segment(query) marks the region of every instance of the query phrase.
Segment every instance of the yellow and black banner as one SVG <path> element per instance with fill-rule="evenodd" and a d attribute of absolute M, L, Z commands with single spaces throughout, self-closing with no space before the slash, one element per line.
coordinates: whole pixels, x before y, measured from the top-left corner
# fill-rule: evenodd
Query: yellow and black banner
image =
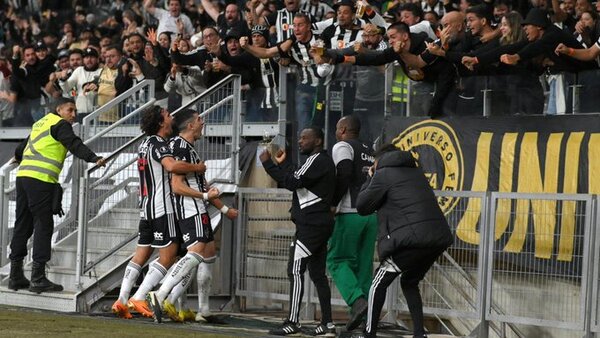
<path fill-rule="evenodd" d="M 393 117 L 386 125 L 386 141 L 394 144 L 401 149 L 411 151 L 418 160 L 433 189 L 451 191 L 487 191 L 554 194 L 600 193 L 600 119 L 595 115 L 583 116 L 477 117 L 451 118 L 440 120 L 424 120 L 420 118 L 405 118 Z M 495 217 L 495 248 L 499 253 L 528 255 L 536 259 L 572 264 L 581 255 L 583 232 L 581 202 L 558 202 L 550 200 L 523 201 L 499 200 Z M 481 203 L 470 200 L 465 209 L 455 210 L 459 199 L 440 197 L 438 201 L 441 209 L 450 217 L 458 220 L 457 237 L 465 245 L 478 245 L 480 241 L 480 217 L 463 217 L 467 214 L 481 213 Z"/>

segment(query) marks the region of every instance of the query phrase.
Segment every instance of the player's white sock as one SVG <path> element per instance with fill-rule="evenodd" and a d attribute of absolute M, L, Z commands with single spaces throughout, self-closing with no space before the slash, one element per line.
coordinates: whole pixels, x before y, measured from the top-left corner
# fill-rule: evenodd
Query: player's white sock
<path fill-rule="evenodd" d="M 193 252 L 189 252 L 178 261 L 174 269 L 168 274 L 160 288 L 156 293 L 157 299 L 161 304 L 171 291 L 185 276 L 189 274 L 191 270 L 203 261 L 203 256 Z"/>
<path fill-rule="evenodd" d="M 140 273 L 142 268 L 137 264 L 132 261 L 130 261 L 127 266 L 124 275 L 121 285 L 120 290 L 119 296 L 119 300 L 122 304 L 126 304 L 129 298 L 130 293 Z"/>
<path fill-rule="evenodd" d="M 215 257 L 210 258 L 212 259 L 207 259 L 202 263 L 198 267 L 197 275 L 198 289 L 198 299 L 199 307 L 198 314 L 205 315 L 210 315 L 209 298 L 211 286 L 212 276 L 212 264 L 214 261 Z"/>
<path fill-rule="evenodd" d="M 164 277 L 167 273 L 167 269 L 164 267 L 157 260 L 150 264 L 149 270 L 142 283 L 135 294 L 134 293 L 133 299 L 138 300 L 144 300 L 148 292 L 152 290 Z"/>
<path fill-rule="evenodd" d="M 197 272 L 197 267 L 194 267 L 178 284 L 173 287 L 167 298 L 167 301 L 172 304 L 178 303 L 179 307 L 179 310 L 186 310 L 185 303 L 185 298 L 187 298 L 186 292 L 195 276 L 196 270 Z"/>

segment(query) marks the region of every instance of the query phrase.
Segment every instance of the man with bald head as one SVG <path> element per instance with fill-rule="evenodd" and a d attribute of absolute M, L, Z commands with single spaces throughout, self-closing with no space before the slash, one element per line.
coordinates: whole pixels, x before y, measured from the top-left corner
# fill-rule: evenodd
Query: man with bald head
<path fill-rule="evenodd" d="M 366 169 L 373 165 L 374 161 L 370 148 L 358 139 L 362 123 L 354 115 L 349 115 L 342 118 L 337 122 L 335 135 L 338 142 L 333 146 L 332 155 L 336 168 L 336 177 L 334 198 L 332 203 L 336 217 L 334 229 L 328 247 L 327 263 L 328 269 L 337 287 L 345 301 L 351 308 L 351 318 L 347 325 L 348 330 L 354 329 L 361 321 L 368 304 L 366 300 L 368 296 L 372 277 L 372 268 L 377 226 L 377 219 L 375 214 L 360 216 L 356 209 L 356 199 L 362 185 L 366 179 Z"/>
<path fill-rule="evenodd" d="M 441 20 L 442 30 L 440 37 L 443 46 L 447 46 L 451 43 L 455 43 L 464 37 L 465 29 L 465 18 L 463 13 L 458 11 L 453 11 L 444 15 Z"/>

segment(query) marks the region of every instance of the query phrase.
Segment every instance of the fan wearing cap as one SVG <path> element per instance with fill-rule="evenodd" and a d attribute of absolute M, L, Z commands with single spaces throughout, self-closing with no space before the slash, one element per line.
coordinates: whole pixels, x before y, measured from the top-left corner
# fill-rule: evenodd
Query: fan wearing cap
<path fill-rule="evenodd" d="M 69 66 L 69 52 L 66 48 L 59 51 L 55 67 L 56 71 L 50 74 L 48 83 L 45 86 L 45 90 L 51 97 L 56 98 L 61 96 L 62 92 L 59 86 L 58 81 L 57 75 L 63 71 L 65 71 L 70 74 L 71 70 Z M 68 93 L 64 93 L 65 97 L 69 97 Z"/>
<path fill-rule="evenodd" d="M 78 67 L 70 74 L 64 71 L 59 74 L 59 84 L 64 96 L 74 97 L 78 112 L 83 115 L 93 111 L 99 85 L 98 82 L 100 76 L 101 70 L 99 66 L 99 53 L 95 48 L 89 47 L 83 51 L 83 66 Z"/>
<path fill-rule="evenodd" d="M 236 56 L 222 52 L 221 48 L 214 47 L 209 50 L 218 57 L 222 62 L 235 68 L 245 69 L 249 71 L 252 80 L 249 84 L 249 89 L 246 94 L 247 106 L 245 118 L 250 122 L 277 121 L 276 108 L 278 105 L 278 93 L 277 84 L 279 71 L 279 67 L 276 61 L 272 58 L 259 58 L 246 51 L 244 51 Z M 268 48 L 269 31 L 267 26 L 257 25 L 252 28 L 252 45 L 261 48 Z"/>
<path fill-rule="evenodd" d="M 556 54 L 555 50 L 561 43 L 568 48 L 579 49 L 583 49 L 582 45 L 575 37 L 552 24 L 549 18 L 546 10 L 535 8 L 528 12 L 526 19 L 522 23 L 529 43 L 523 48 L 515 50 L 510 45 L 505 47 L 506 51 L 500 58 L 501 62 L 508 64 L 515 64 L 520 61 L 532 59 L 538 56 L 543 56 L 554 63 L 547 67 L 550 74 L 555 74 L 563 71 L 576 72 L 583 70 L 596 68 L 593 62 L 580 61 L 561 54 Z"/>
<path fill-rule="evenodd" d="M 48 83 L 50 74 L 55 70 L 55 66 L 56 58 L 51 54 L 49 52 L 48 48 L 43 41 L 38 41 L 35 45 L 35 53 L 38 61 L 36 67 L 38 76 L 40 76 L 43 84 Z"/>
<path fill-rule="evenodd" d="M 208 87 L 213 85 L 232 73 L 232 67 L 225 64 L 216 57 L 218 56 L 211 52 L 216 50 L 217 49 L 224 49 L 226 53 L 233 53 L 233 55 L 238 55 L 241 51 L 238 40 L 240 38 L 236 30 L 229 30 L 225 35 L 223 43 L 211 44 L 207 45 L 207 50 L 213 55 L 212 60 L 207 60 L 204 65 L 204 80 Z"/>
<path fill-rule="evenodd" d="M 65 49 L 63 49 L 58 52 L 57 59 L 57 69 L 60 70 L 65 70 L 70 69 L 69 56 L 69 50 Z"/>

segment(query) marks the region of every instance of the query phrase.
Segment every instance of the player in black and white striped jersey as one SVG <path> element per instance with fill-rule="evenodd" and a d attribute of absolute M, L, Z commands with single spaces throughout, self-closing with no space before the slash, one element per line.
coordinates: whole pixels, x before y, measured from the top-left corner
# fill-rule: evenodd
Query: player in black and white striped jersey
<path fill-rule="evenodd" d="M 141 215 L 138 244 L 134 256 L 127 266 L 122 283 L 118 300 L 114 303 L 112 309 L 114 313 L 123 318 L 132 318 L 129 309 L 133 309 L 147 317 L 151 317 L 152 313 L 148 308 L 145 301 L 146 294 L 158 284 L 174 261 L 178 249 L 175 219 L 168 174 L 173 173 L 185 174 L 191 172 L 203 172 L 207 169 L 203 163 L 189 163 L 175 160 L 166 140 L 171 136 L 173 119 L 168 111 L 157 106 L 153 106 L 142 113 L 141 129 L 148 136 L 139 147 L 138 167 L 140 176 L 140 201 Z M 159 259 L 150 264 L 149 271 L 139 288 L 132 298 L 128 300 L 129 294 L 143 267 L 153 252 L 154 248 L 159 248 Z"/>
<path fill-rule="evenodd" d="M 184 294 L 196 269 L 197 273 L 199 304 L 199 311 L 196 320 L 214 322 L 214 317 L 210 314 L 208 298 L 212 276 L 211 267 L 216 258 L 216 250 L 214 242 L 214 237 L 207 208 L 209 202 L 221 211 L 228 219 L 235 219 L 238 214 L 237 210 L 224 205 L 218 197 L 220 192 L 215 188 L 209 188 L 203 173 L 188 173 L 184 175 L 173 174 L 171 178 L 171 184 L 175 198 L 175 208 L 179 227 L 185 245 L 188 251 L 186 255 L 182 257 L 166 277 L 158 292 L 150 292 L 148 296 L 154 316 L 158 322 L 162 321 L 163 310 L 172 320 L 178 321 L 181 317 L 175 307 L 176 300 Z M 195 164 L 203 162 L 192 144 L 202 136 L 204 122 L 197 112 L 188 109 L 178 112 L 176 119 L 176 124 L 181 133 L 169 141 L 169 147 L 176 159 L 189 163 Z"/>

